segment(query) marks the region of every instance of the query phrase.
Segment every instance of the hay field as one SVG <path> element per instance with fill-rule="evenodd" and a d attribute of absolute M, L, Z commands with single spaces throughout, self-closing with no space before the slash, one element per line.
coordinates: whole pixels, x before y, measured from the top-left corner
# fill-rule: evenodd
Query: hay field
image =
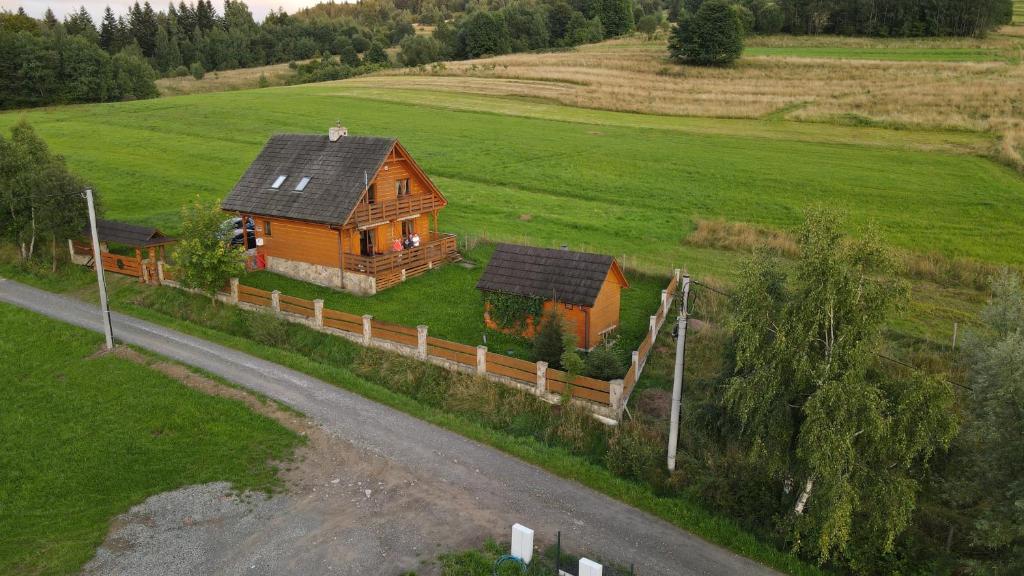
<path fill-rule="evenodd" d="M 781 36 L 751 39 L 747 55 L 734 68 L 714 69 L 675 65 L 666 58 L 664 37 L 646 41 L 639 36 L 584 46 L 574 50 L 534 54 L 519 54 L 412 69 L 398 69 L 375 76 L 349 80 L 346 85 L 541 98 L 570 106 L 652 114 L 726 118 L 760 118 L 908 128 L 968 130 L 991 133 L 1012 144 L 1000 149 L 1006 161 L 1024 166 L 1012 143 L 1024 141 L 1024 67 L 1021 63 L 1024 39 L 1004 33 L 982 39 L 879 39 Z"/>
<path fill-rule="evenodd" d="M 249 89 L 258 87 L 260 75 L 265 75 L 269 86 L 279 86 L 285 84 L 285 79 L 293 73 L 288 64 L 283 63 L 265 66 L 224 71 L 208 72 L 202 80 L 197 80 L 191 76 L 162 78 L 157 80 L 156 84 L 161 96 L 174 96 L 187 94 L 217 92 Z"/>

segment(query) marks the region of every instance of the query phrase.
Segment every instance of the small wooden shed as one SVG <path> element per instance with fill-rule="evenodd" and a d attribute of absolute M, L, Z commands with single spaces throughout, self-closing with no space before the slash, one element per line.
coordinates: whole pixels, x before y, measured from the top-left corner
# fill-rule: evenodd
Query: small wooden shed
<path fill-rule="evenodd" d="M 157 277 L 156 262 L 164 259 L 165 246 L 174 243 L 176 239 L 165 235 L 156 228 L 136 225 L 118 221 L 98 219 L 97 224 L 97 233 L 100 243 L 100 249 L 104 270 L 138 277 L 144 281 L 155 281 Z M 82 230 L 82 240 L 68 240 L 72 263 L 91 266 L 93 262 L 93 253 L 91 243 L 91 230 L 87 227 Z M 134 258 L 120 254 L 110 253 L 109 244 L 116 244 L 134 249 Z M 146 250 L 146 258 L 142 251 Z"/>
<path fill-rule="evenodd" d="M 545 312 L 555 310 L 575 332 L 579 347 L 590 350 L 610 332 L 618 327 L 620 315 L 620 289 L 630 287 L 621 269 L 612 256 L 564 250 L 540 248 L 513 244 L 499 244 L 477 284 L 478 290 L 542 299 Z M 529 318 L 518 332 L 525 337 L 531 337 L 539 319 Z M 503 330 L 490 317 L 485 305 L 484 321 L 489 328 Z"/>

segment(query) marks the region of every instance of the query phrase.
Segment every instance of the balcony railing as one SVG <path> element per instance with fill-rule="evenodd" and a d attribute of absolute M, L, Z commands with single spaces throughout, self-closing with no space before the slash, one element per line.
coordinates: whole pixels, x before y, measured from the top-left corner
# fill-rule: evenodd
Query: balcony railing
<path fill-rule="evenodd" d="M 431 233 L 425 236 L 419 247 L 369 256 L 345 254 L 345 268 L 350 271 L 374 276 L 377 281 L 377 290 L 384 289 L 409 277 L 417 275 L 453 257 L 457 249 L 455 235 Z"/>
<path fill-rule="evenodd" d="M 350 223 L 360 226 L 390 221 L 417 214 L 431 212 L 444 206 L 444 202 L 432 194 L 402 196 L 396 199 L 382 200 L 372 203 L 360 202 L 353 212 L 350 218 Z"/>

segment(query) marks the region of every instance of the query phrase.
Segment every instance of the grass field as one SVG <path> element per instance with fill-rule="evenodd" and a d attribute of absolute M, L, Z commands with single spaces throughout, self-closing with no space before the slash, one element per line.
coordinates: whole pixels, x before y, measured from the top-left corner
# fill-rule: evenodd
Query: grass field
<path fill-rule="evenodd" d="M 0 574 L 63 574 L 76 572 L 93 554 L 107 532 L 110 519 L 152 495 L 185 485 L 226 480 L 240 489 L 276 487 L 276 469 L 268 461 L 287 457 L 299 442 L 298 436 L 240 403 L 205 395 L 151 369 L 113 355 L 95 356 L 103 337 L 0 303 L 0 359 L 0 388 L 5 396 L 0 416 L 0 553 Z"/>
<path fill-rule="evenodd" d="M 255 88 L 258 86 L 260 77 L 265 76 L 269 86 L 279 86 L 285 84 L 287 78 L 295 74 L 286 63 L 258 67 L 209 72 L 200 81 L 191 76 L 160 78 L 156 83 L 161 96 L 173 96 L 185 94 L 202 93 L 226 91 Z"/>
<path fill-rule="evenodd" d="M 715 251 L 688 248 L 680 243 L 696 217 L 723 218 L 785 228 L 797 224 L 806 205 L 824 203 L 849 211 L 853 225 L 876 223 L 888 240 L 901 247 L 1002 262 L 1023 263 L 1024 230 L 1018 225 L 1024 210 L 1024 182 L 1015 173 L 986 159 L 967 155 L 908 150 L 903 147 L 849 145 L 747 135 L 718 135 L 579 122 L 563 122 L 377 101 L 341 95 L 331 84 L 200 95 L 137 102 L 51 109 L 1 115 L 0 126 L 25 118 L 100 192 L 110 217 L 155 224 L 175 233 L 179 207 L 195 194 L 208 198 L 224 197 L 271 133 L 292 131 L 317 132 L 340 116 L 355 133 L 397 135 L 449 198 L 450 206 L 441 215 L 442 229 L 547 245 L 562 244 L 634 256 L 639 262 L 666 271 L 675 263 L 702 273 L 725 273 L 734 259 Z M 808 125 L 826 134 L 833 128 L 827 125 Z M 431 95 L 443 106 L 444 93 Z M 898 130 L 885 133 L 898 141 Z"/>

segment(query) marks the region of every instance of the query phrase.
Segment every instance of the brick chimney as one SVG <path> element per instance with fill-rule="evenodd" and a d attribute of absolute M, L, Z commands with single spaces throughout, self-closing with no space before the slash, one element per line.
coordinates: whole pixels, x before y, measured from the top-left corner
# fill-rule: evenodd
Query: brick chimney
<path fill-rule="evenodd" d="M 331 142 L 335 142 L 339 140 L 339 139 L 348 135 L 347 128 L 341 125 L 339 120 L 336 126 L 331 127 L 329 130 L 329 139 Z"/>

